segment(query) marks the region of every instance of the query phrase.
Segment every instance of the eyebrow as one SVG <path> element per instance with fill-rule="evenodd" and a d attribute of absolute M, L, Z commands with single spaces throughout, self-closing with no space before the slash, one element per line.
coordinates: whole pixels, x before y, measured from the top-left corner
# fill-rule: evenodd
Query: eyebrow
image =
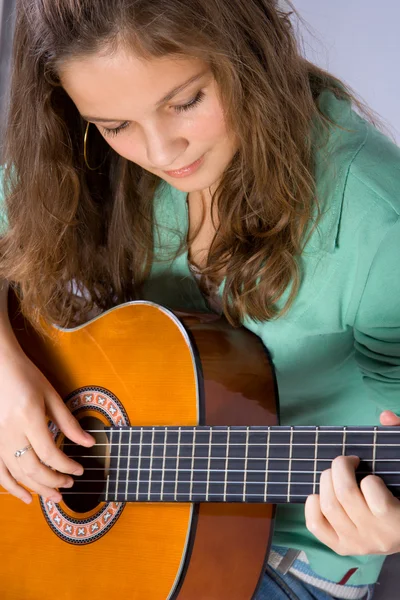
<path fill-rule="evenodd" d="M 193 76 L 182 84 L 176 87 L 169 92 L 160 100 L 156 104 L 156 108 L 157 108 L 168 101 L 191 84 L 204 76 L 208 71 L 208 69 L 197 74 Z M 110 118 L 104 119 L 106 118 L 95 117 L 91 116 L 81 115 L 83 119 L 88 121 L 107 122 L 115 122 L 124 121 L 124 119 Z"/>

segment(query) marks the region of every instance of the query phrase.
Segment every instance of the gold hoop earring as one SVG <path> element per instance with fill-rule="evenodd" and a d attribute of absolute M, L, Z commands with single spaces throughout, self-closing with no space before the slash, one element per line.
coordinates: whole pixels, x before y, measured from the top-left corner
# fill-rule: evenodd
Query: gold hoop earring
<path fill-rule="evenodd" d="M 101 165 L 98 167 L 94 168 L 90 167 L 87 161 L 87 139 L 90 122 L 87 122 L 87 124 L 84 136 L 84 158 L 86 165 L 88 169 L 93 171 L 98 169 L 103 165 Z"/>

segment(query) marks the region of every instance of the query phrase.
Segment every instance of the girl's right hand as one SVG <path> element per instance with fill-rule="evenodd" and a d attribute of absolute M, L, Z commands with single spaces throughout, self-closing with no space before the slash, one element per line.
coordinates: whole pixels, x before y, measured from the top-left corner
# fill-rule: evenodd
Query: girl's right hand
<path fill-rule="evenodd" d="M 32 496 L 23 486 L 55 502 L 61 501 L 61 493 L 55 488 L 72 487 L 73 479 L 68 474 L 80 475 L 84 472 L 82 466 L 68 457 L 55 445 L 47 425 L 48 416 L 70 440 L 82 446 L 91 447 L 95 442 L 94 438 L 83 431 L 58 394 L 40 371 L 29 359 L 19 347 L 1 348 L 0 366 L 0 485 L 12 494 L 27 503 L 32 502 Z M 15 452 L 29 446 L 33 447 L 17 458 Z"/>

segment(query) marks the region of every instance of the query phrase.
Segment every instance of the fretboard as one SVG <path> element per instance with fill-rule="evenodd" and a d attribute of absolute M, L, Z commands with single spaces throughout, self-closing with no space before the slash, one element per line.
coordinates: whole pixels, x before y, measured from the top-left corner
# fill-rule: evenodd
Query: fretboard
<path fill-rule="evenodd" d="M 307 427 L 219 426 L 171 427 L 125 427 L 106 430 L 110 445 L 110 466 L 103 500 L 133 502 L 241 502 L 302 503 L 311 493 L 318 493 L 321 471 L 330 468 L 333 459 L 340 455 L 356 455 L 362 460 L 356 474 L 359 480 L 369 474 L 375 474 L 381 477 L 394 495 L 400 496 L 400 430 L 393 427 Z"/>

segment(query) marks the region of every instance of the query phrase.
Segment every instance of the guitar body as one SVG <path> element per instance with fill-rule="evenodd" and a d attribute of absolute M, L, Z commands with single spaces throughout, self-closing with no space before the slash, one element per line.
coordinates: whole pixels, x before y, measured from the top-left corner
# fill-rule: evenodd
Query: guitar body
<path fill-rule="evenodd" d="M 273 504 L 187 503 L 130 503 L 100 502 L 94 493 L 65 496 L 58 506 L 34 495 L 32 505 L 26 506 L 11 495 L 1 495 L 0 528 L 1 551 L 0 572 L 0 596 L 2 600 L 97 600 L 248 600 L 253 598 L 264 569 L 273 523 Z M 258 338 L 243 328 L 234 329 L 224 320 L 211 315 L 180 315 L 181 320 L 160 306 L 144 302 L 132 302 L 111 310 L 80 327 L 68 330 L 49 328 L 51 338 L 42 338 L 10 307 L 10 318 L 21 346 L 52 384 L 86 429 L 97 429 L 98 425 L 179 426 L 203 424 L 210 425 L 276 425 L 275 382 L 267 355 Z M 56 443 L 62 447 L 64 442 L 62 434 L 51 427 Z M 94 475 L 91 491 L 99 485 Z"/>

